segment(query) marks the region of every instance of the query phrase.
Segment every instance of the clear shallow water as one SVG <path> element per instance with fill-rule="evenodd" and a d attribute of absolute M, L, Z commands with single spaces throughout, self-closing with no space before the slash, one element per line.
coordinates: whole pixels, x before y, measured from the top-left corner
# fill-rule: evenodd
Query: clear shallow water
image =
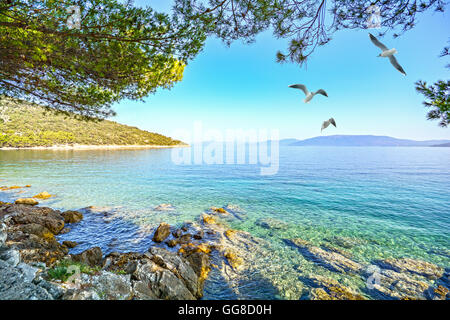
<path fill-rule="evenodd" d="M 277 297 L 297 299 L 307 285 L 302 282 L 298 272 L 321 274 L 341 280 L 352 288 L 361 287 L 360 280 L 332 273 L 304 259 L 299 252 L 287 246 L 283 239 L 299 237 L 317 244 L 332 243 L 336 237 L 357 237 L 361 243 L 348 250 L 357 261 L 368 263 L 376 259 L 405 256 L 422 259 L 446 267 L 450 267 L 450 148 L 320 147 L 280 147 L 280 170 L 275 176 L 259 176 L 259 166 L 247 165 L 176 165 L 171 162 L 171 149 L 153 150 L 110 150 L 60 151 L 38 150 L 0 151 L 0 185 L 33 185 L 19 194 L 14 191 L 0 193 L 0 202 L 16 197 L 31 196 L 44 190 L 57 196 L 41 204 L 62 209 L 77 209 L 91 205 L 113 207 L 116 213 L 109 218 L 94 216 L 88 217 L 63 238 L 82 242 L 77 251 L 99 244 L 105 252 L 113 251 L 146 250 L 150 244 L 152 228 L 162 221 L 174 224 L 197 219 L 199 215 L 211 206 L 238 205 L 245 211 L 245 219 L 231 221 L 231 227 L 247 231 L 268 241 L 270 245 L 268 256 L 254 263 L 271 264 L 261 275 L 255 276 L 254 284 L 269 281 L 276 289 L 270 290 L 261 286 L 261 290 L 241 290 L 241 297 L 254 298 L 270 298 L 278 291 Z M 259 219 L 269 217 L 285 222 L 289 225 L 285 230 L 268 230 L 256 224 Z M 237 296 L 212 289 L 206 287 L 206 298 L 228 298 Z M 175 211 L 159 212 L 152 209 L 162 203 L 169 203 L 176 207 Z"/>

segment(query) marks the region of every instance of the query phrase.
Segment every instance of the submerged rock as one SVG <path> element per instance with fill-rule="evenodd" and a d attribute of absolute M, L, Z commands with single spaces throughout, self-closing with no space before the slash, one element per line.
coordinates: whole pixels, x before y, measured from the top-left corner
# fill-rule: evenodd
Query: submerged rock
<path fill-rule="evenodd" d="M 426 277 L 430 279 L 436 279 L 441 277 L 444 273 L 444 269 L 431 263 L 425 261 L 408 258 L 403 258 L 397 259 L 391 258 L 387 259 L 376 262 L 381 268 L 390 269 L 399 272 L 407 272 L 412 273 Z"/>
<path fill-rule="evenodd" d="M 351 289 L 340 284 L 338 281 L 320 276 L 311 276 L 303 280 L 313 287 L 309 294 L 309 298 L 312 300 L 365 300 L 366 298 L 359 294 L 354 293 Z"/>
<path fill-rule="evenodd" d="M 267 229 L 282 230 L 286 230 L 289 226 L 287 223 L 277 219 L 271 218 L 262 218 L 258 220 L 257 219 L 256 225 L 258 225 L 262 227 Z"/>
<path fill-rule="evenodd" d="M 171 211 L 175 210 L 175 207 L 173 205 L 166 203 L 162 203 L 164 204 L 161 204 L 155 207 L 153 210 L 158 211 Z"/>
<path fill-rule="evenodd" d="M 312 245 L 299 238 L 286 241 L 291 244 L 297 247 L 302 254 L 307 258 L 330 270 L 345 273 L 358 273 L 362 270 L 363 266 L 357 262 L 352 260 L 337 252 L 329 251 L 323 249 Z"/>
<path fill-rule="evenodd" d="M 170 234 L 170 225 L 169 225 L 165 223 L 161 223 L 158 227 L 154 234 L 153 239 L 153 241 L 157 242 L 161 242 L 165 240 Z"/>
<path fill-rule="evenodd" d="M 366 275 L 371 277 L 371 280 L 368 276 L 367 280 L 370 284 L 367 289 L 368 293 L 375 297 L 377 299 L 426 299 L 426 291 L 429 286 L 426 282 L 413 278 L 409 275 L 386 269 L 382 269 L 374 273 L 369 273 Z"/>
<path fill-rule="evenodd" d="M 38 199 L 44 200 L 49 198 L 53 196 L 52 195 L 45 191 L 43 192 L 42 192 L 34 196 L 33 197 L 33 198 Z"/>
<path fill-rule="evenodd" d="M 20 198 L 16 200 L 15 199 L 15 204 L 31 205 L 32 206 L 39 204 L 39 202 L 33 198 Z"/>

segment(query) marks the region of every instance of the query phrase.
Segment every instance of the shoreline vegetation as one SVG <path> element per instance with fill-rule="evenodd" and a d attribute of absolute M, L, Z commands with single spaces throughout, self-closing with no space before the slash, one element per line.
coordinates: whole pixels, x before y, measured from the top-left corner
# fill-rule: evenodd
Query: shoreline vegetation
<path fill-rule="evenodd" d="M 81 119 L 72 113 L 57 113 L 36 104 L 6 97 L 0 95 L 0 150 L 12 150 L 25 148 L 42 149 L 72 149 L 76 150 L 87 149 L 111 149 L 134 148 L 159 148 L 185 146 L 184 142 L 156 133 L 143 130 L 108 120 L 88 119 Z"/>
<path fill-rule="evenodd" d="M 72 227 L 90 215 L 109 218 L 111 209 L 92 206 L 76 210 L 61 211 L 38 205 L 39 201 L 54 197 L 45 191 L 31 198 L 17 198 L 12 203 L 0 202 L 0 289 L 0 299 L 24 299 L 110 300 L 125 299 L 160 299 L 191 300 L 203 298 L 205 282 L 239 292 L 241 283 L 251 274 L 261 274 L 255 261 L 269 254 L 266 241 L 247 232 L 229 228 L 229 221 L 245 219 L 245 211 L 233 204 L 206 209 L 195 221 L 186 221 L 179 227 L 162 222 L 155 226 L 149 234 L 152 240 L 146 252 L 103 252 L 99 246 L 94 246 L 74 255 L 69 252 L 80 244 L 74 241 L 64 241 L 58 237 L 71 231 Z M 370 263 L 356 260 L 340 248 L 341 244 L 346 248 L 353 243 L 363 240 L 356 238 L 338 238 L 333 245 L 321 246 L 300 238 L 283 239 L 287 245 L 317 265 L 341 276 L 359 277 L 372 287 L 350 288 L 340 281 L 314 274 L 303 273 L 297 269 L 289 272 L 301 272 L 302 284 L 296 296 L 281 292 L 287 288 L 275 282 L 271 283 L 281 296 L 272 298 L 324 300 L 361 300 L 372 299 L 409 300 L 414 299 L 449 300 L 449 269 L 429 262 L 406 257 L 375 260 Z M 282 222 L 272 218 L 264 218 L 256 224 L 274 231 L 282 226 Z M 162 213 L 176 209 L 171 204 L 163 203 L 153 209 Z M 30 187 L 2 186 L 0 191 L 5 191 Z M 290 284 L 291 291 L 297 284 Z"/>
<path fill-rule="evenodd" d="M 22 147 L 0 147 L 0 151 L 5 150 L 107 150 L 130 149 L 153 149 L 174 148 L 191 147 L 187 144 L 171 145 L 80 145 L 74 144 L 76 145 L 64 145 L 44 146 Z"/>

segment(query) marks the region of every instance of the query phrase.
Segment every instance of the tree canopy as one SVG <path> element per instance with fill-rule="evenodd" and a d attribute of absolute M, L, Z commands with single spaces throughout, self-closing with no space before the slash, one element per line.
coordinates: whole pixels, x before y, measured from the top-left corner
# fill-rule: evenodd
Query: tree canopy
<path fill-rule="evenodd" d="M 110 108 L 111 104 L 122 99 L 140 99 L 155 91 L 158 87 L 169 88 L 173 83 L 182 79 L 185 62 L 196 55 L 201 48 L 206 36 L 191 24 L 175 16 L 171 17 L 154 11 L 150 8 L 136 8 L 129 2 L 122 4 L 115 0 L 80 0 L 75 2 L 56 0 L 37 1 L 31 0 L 10 0 L 0 2 L 0 93 L 33 101 L 60 111 L 70 111 L 80 115 L 103 118 L 113 114 Z M 75 3 L 81 8 L 81 29 L 69 28 L 67 21 L 70 16 L 66 10 Z"/>
<path fill-rule="evenodd" d="M 369 8 L 375 5 L 379 13 L 381 25 L 380 36 L 393 29 L 395 37 L 414 27 L 419 14 L 427 10 L 444 11 L 446 2 L 442 0 L 381 0 L 375 1 L 351 0 L 173 0 L 172 14 L 157 13 L 150 8 L 137 8 L 129 1 L 124 3 L 117 0 L 49 0 L 36 2 L 31 0 L 3 0 L 0 5 L 0 93 L 16 97 L 24 97 L 61 111 L 73 111 L 81 115 L 105 117 L 113 113 L 110 108 L 111 104 L 122 99 L 141 99 L 160 87 L 169 88 L 177 81 L 181 80 L 185 65 L 201 51 L 208 36 L 216 36 L 229 44 L 237 40 L 252 42 L 260 32 L 270 29 L 277 38 L 290 39 L 289 46 L 276 54 L 278 62 L 291 62 L 303 65 L 316 48 L 329 42 L 335 32 L 344 29 L 367 28 L 367 23 L 372 14 Z M 73 4 L 82 8 L 79 28 L 71 28 L 67 21 L 69 15 L 66 10 Z M 448 105 L 448 83 L 434 88 L 446 97 L 443 101 Z"/>

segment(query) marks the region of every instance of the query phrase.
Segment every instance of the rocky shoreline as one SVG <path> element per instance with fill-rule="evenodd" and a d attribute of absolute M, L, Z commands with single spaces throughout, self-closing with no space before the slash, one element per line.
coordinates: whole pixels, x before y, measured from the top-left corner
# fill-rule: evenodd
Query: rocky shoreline
<path fill-rule="evenodd" d="M 24 299 L 106 300 L 129 299 L 178 299 L 188 300 L 201 299 L 204 295 L 205 283 L 238 293 L 247 282 L 261 276 L 261 271 L 255 265 L 257 260 L 268 255 L 265 241 L 246 232 L 228 228 L 227 221 L 244 219 L 244 215 L 238 206 L 227 205 L 221 208 L 213 207 L 207 210 L 194 222 L 186 222 L 178 228 L 162 222 L 152 233 L 152 243 L 145 252 L 112 252 L 104 254 L 100 247 L 93 247 L 77 254 L 70 254 L 70 249 L 79 245 L 73 241 L 58 241 L 55 236 L 70 232 L 71 227 L 83 220 L 86 214 L 98 214 L 94 207 L 72 211 L 60 211 L 45 207 L 36 206 L 35 202 L 25 198 L 12 203 L 0 202 L 0 299 Z M 354 245 L 358 239 L 337 239 L 333 245 L 316 246 L 300 238 L 285 239 L 286 246 L 309 261 L 334 273 L 358 278 L 368 284 L 365 288 L 351 289 L 339 281 L 323 276 L 303 273 L 302 266 L 298 266 L 297 270 L 282 270 L 298 274 L 299 291 L 302 299 L 325 300 L 397 299 L 419 299 L 448 300 L 450 283 L 448 269 L 424 261 L 407 258 L 393 258 L 374 261 L 369 264 L 354 260 L 345 249 Z M 264 228 L 275 230 L 286 228 L 286 224 L 275 219 L 263 219 L 256 224 Z M 157 211 L 169 211 L 174 209 L 170 204 L 162 204 L 157 207 Z M 275 293 L 278 280 L 272 283 Z"/>

